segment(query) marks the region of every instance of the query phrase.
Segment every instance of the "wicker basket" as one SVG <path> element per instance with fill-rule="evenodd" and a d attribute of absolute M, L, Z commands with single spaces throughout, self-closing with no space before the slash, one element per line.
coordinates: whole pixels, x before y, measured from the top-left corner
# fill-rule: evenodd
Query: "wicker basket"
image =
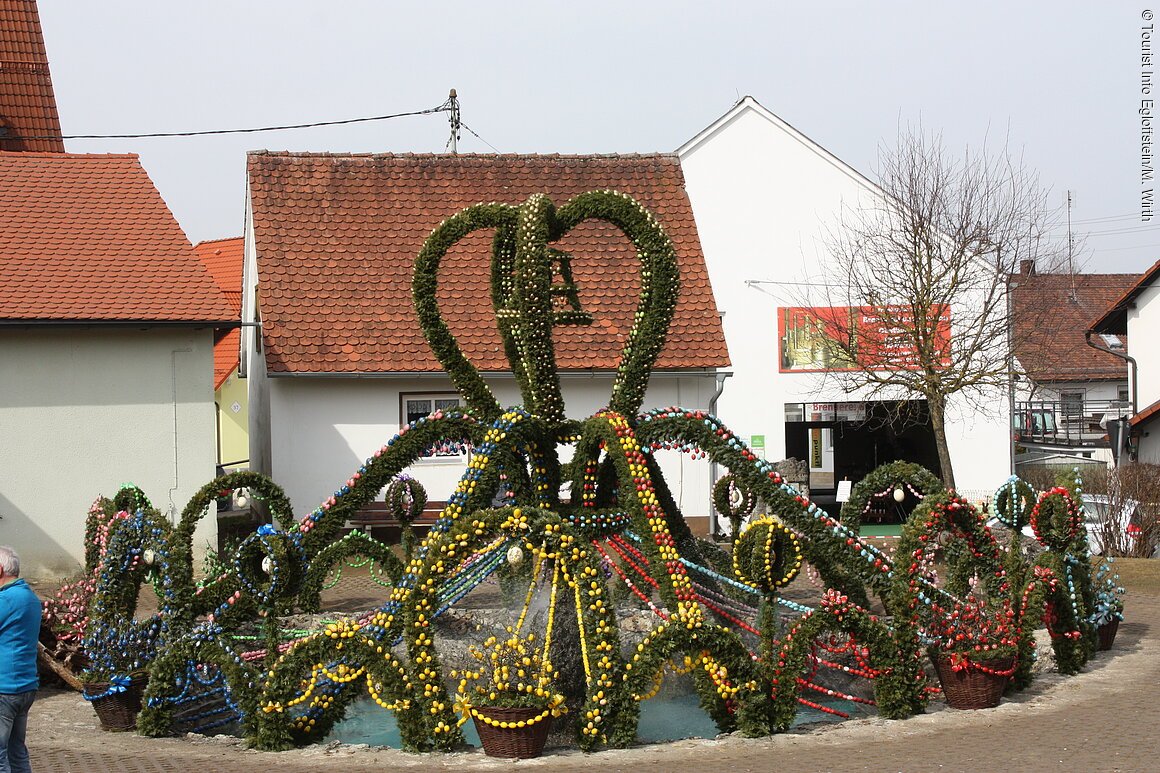
<path fill-rule="evenodd" d="M 1113 620 L 1098 627 L 1097 630 L 1099 643 L 1098 650 L 1102 651 L 1111 650 L 1117 633 L 1120 621 L 1114 618 Z"/>
<path fill-rule="evenodd" d="M 486 754 L 491 757 L 524 759 L 539 757 L 542 753 L 548 736 L 552 721 L 551 715 L 524 727 L 500 727 L 484 720 L 484 716 L 496 722 L 507 722 L 512 723 L 529 720 L 539 716 L 544 712 L 544 708 L 521 708 L 475 707 L 472 711 L 474 723 Z"/>
<path fill-rule="evenodd" d="M 84 694 L 91 702 L 103 729 L 113 731 L 123 731 L 135 729 L 137 716 L 142 707 L 143 694 L 148 682 L 148 673 L 132 675 L 129 683 L 124 690 L 109 693 L 111 682 L 92 682 L 85 685 Z M 102 697 L 88 698 L 95 695 Z"/>
<path fill-rule="evenodd" d="M 1011 671 L 1015 661 L 1014 656 L 986 661 L 982 669 L 974 665 L 955 671 L 952 666 L 949 657 L 940 655 L 932 659 L 945 695 L 947 705 L 952 708 L 973 710 L 996 707 L 1000 702 L 1001 697 L 1011 677 L 1005 673 Z"/>

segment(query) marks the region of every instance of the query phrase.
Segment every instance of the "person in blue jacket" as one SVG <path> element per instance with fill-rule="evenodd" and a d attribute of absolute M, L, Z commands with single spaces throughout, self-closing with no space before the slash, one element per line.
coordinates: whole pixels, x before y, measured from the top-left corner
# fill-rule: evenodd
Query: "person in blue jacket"
<path fill-rule="evenodd" d="M 38 690 L 37 650 L 42 612 L 40 600 L 20 575 L 19 557 L 10 547 L 0 546 L 0 773 L 31 773 L 29 755 L 25 742 L 28 714 Z"/>

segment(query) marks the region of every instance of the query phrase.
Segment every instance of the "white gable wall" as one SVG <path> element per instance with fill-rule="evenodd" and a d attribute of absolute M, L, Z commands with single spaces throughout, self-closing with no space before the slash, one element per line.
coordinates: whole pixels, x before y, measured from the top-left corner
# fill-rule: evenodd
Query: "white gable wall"
<path fill-rule="evenodd" d="M 273 450 L 270 474 L 289 494 L 296 514 L 301 518 L 343 485 L 360 466 L 401 429 L 400 394 L 455 392 L 449 380 L 441 375 L 429 377 L 332 378 L 328 377 L 285 377 L 264 379 L 269 389 L 269 447 Z M 687 517 L 707 516 L 709 507 L 709 464 L 670 452 L 658 454 L 666 481 Z M 646 396 L 645 407 L 679 406 L 707 409 L 716 387 L 714 376 L 669 376 L 654 373 Z M 562 379 L 568 417 L 580 419 L 590 416 L 608 404 L 612 380 L 608 375 L 578 376 L 563 374 Z M 423 484 L 431 501 L 445 501 L 451 494 L 465 467 L 457 460 L 423 460 L 407 470 Z M 521 403 L 517 384 L 512 376 L 486 378 L 500 405 L 511 406 Z M 262 441 L 252 424 L 251 444 Z"/>
<path fill-rule="evenodd" d="M 22 557 L 22 574 L 34 578 L 62 577 L 78 570 L 83 561 L 87 510 L 98 495 L 112 497 L 124 481 L 138 485 L 161 512 L 179 512 L 198 489 L 213 478 L 216 448 L 213 390 L 212 329 L 89 329 L 0 331 L 0 427 L 4 427 L 4 440 L 0 445 L 0 544 L 12 545 Z M 216 520 L 211 510 L 195 536 L 195 551 L 202 554 L 206 544 L 216 544 Z"/>
<path fill-rule="evenodd" d="M 1137 296 L 1133 307 L 1127 308 L 1127 322 L 1128 340 L 1154 342 L 1160 339 L 1160 283 L 1154 282 Z M 1150 356 L 1148 351 L 1136 352 L 1137 370 L 1138 409 L 1142 410 L 1160 399 L 1160 357 Z"/>
<path fill-rule="evenodd" d="M 1137 296 L 1133 307 L 1127 308 L 1127 332 L 1129 341 L 1150 342 L 1160 340 L 1160 283 L 1154 282 Z M 1160 400 L 1160 357 L 1154 356 L 1155 348 L 1149 350 L 1138 350 L 1133 353 L 1137 363 L 1138 410 L 1142 410 Z M 1160 464 L 1160 420 L 1153 419 L 1142 426 L 1139 441 L 1139 461 L 1154 464 Z"/>
<path fill-rule="evenodd" d="M 741 438 L 764 434 L 769 459 L 784 457 L 784 403 L 842 402 L 860 399 L 860 395 L 844 393 L 836 383 L 826 383 L 816 374 L 778 372 L 778 307 L 831 304 L 821 283 L 828 281 L 825 236 L 843 205 L 851 206 L 879 194 L 871 183 L 748 98 L 722 120 L 678 150 L 718 306 L 724 313 L 723 323 L 735 376 L 727 382 L 717 413 Z M 990 491 L 1011 473 L 1008 394 L 1002 389 L 987 397 L 995 415 L 985 417 L 958 399 L 949 406 L 948 441 L 960 490 Z"/>

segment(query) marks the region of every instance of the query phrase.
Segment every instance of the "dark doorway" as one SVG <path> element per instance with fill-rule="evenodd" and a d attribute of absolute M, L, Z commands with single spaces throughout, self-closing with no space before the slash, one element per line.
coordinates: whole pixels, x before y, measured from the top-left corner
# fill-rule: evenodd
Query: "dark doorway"
<path fill-rule="evenodd" d="M 836 483 L 846 479 L 855 484 L 877 467 L 893 461 L 905 461 L 921 465 L 938 477 L 941 470 L 926 401 L 905 401 L 901 402 L 865 402 L 864 418 L 857 420 L 805 421 L 787 421 L 785 425 L 786 456 L 808 461 L 810 429 L 827 428 L 832 430 L 834 462 L 834 484 L 823 488 L 810 481 L 810 498 L 836 517 L 840 506 L 836 501 Z M 802 411 L 796 414 L 808 419 L 809 414 Z M 787 416 L 796 415 L 787 409 Z"/>

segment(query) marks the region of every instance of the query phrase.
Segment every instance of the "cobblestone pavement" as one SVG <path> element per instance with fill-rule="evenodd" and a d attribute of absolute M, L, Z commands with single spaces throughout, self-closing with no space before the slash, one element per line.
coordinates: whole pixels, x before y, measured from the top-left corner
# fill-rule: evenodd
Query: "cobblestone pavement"
<path fill-rule="evenodd" d="M 1160 748 L 1151 719 L 1160 690 L 1160 561 L 1123 563 L 1124 584 L 1129 588 L 1126 615 L 1112 651 L 1095 655 L 1085 672 L 1075 677 L 1043 676 L 1030 689 L 990 711 L 955 711 L 933 703 L 927 714 L 900 721 L 864 719 L 762 739 L 689 740 L 586 755 L 561 749 L 541 759 L 516 762 L 489 759 L 478 751 L 445 755 L 412 755 L 396 750 L 326 744 L 284 753 L 265 753 L 248 750 L 236 739 L 149 739 L 130 734 L 98 731 L 92 711 L 75 693 L 46 691 L 33 707 L 30 725 L 32 762 L 37 773 L 123 771 L 130 773 L 185 771 L 192 773 L 358 771 L 397 768 L 414 771 L 541 769 L 557 773 L 588 771 L 667 771 L 676 769 L 727 770 L 737 773 L 783 769 L 807 771 L 1151 771 L 1160 769 Z"/>

